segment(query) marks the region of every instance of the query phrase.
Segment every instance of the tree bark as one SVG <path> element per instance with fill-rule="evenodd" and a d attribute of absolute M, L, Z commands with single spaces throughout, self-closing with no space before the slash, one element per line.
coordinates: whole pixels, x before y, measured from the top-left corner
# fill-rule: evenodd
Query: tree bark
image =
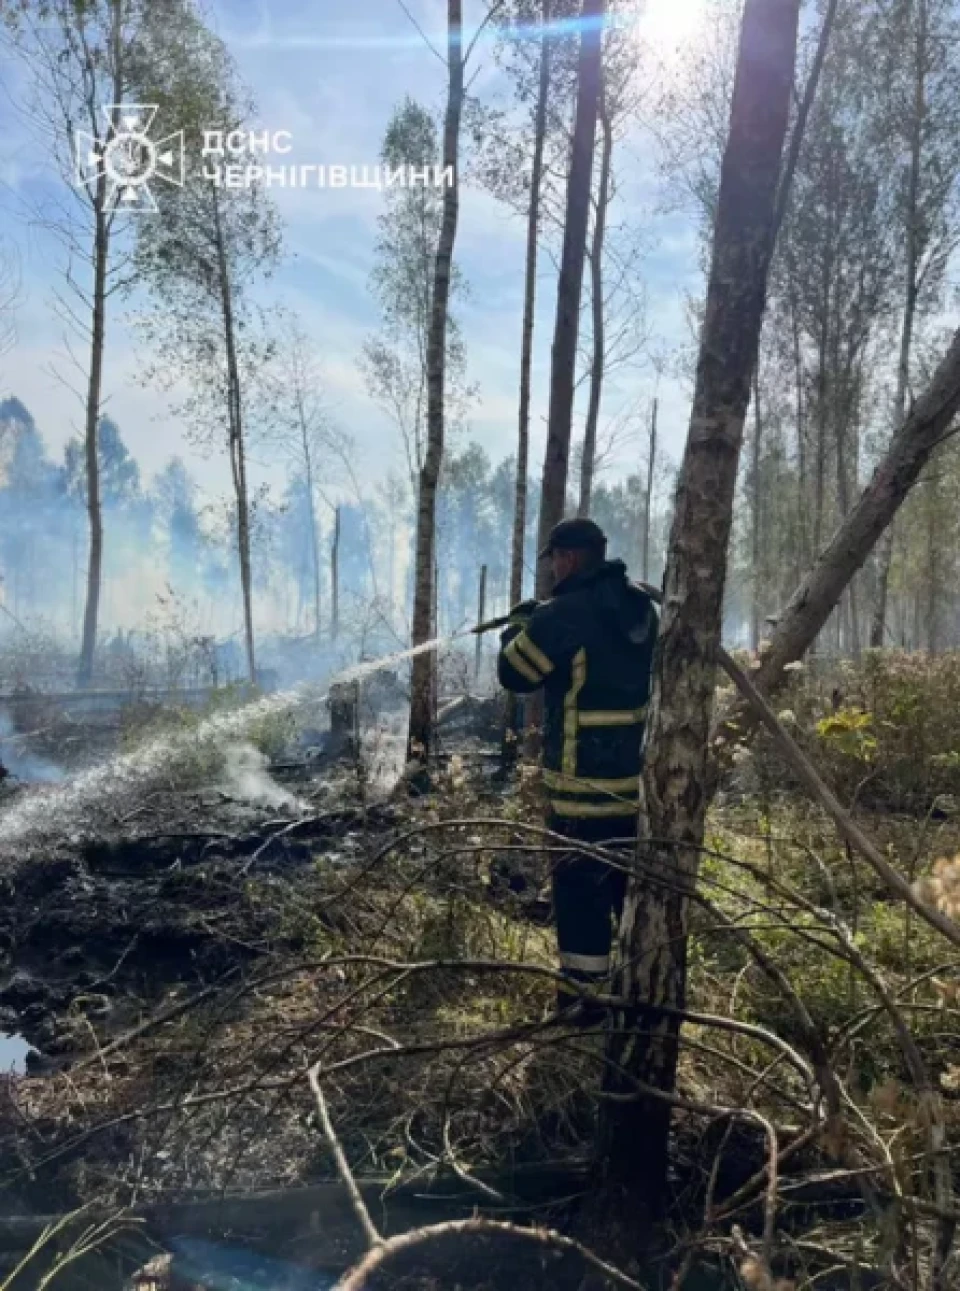
<path fill-rule="evenodd" d="M 886 530 L 936 448 L 948 435 L 960 408 L 960 334 L 957 330 L 928 387 L 894 435 L 867 488 L 792 596 L 772 637 L 754 681 L 761 693 L 770 693 L 782 682 L 786 665 L 803 656 L 831 614 L 853 575 L 862 567 L 882 533 Z M 738 724 L 743 714 L 735 711 L 728 719 Z"/>
<path fill-rule="evenodd" d="M 589 257 L 590 261 L 592 300 L 593 350 L 587 411 L 582 456 L 578 516 L 585 517 L 589 515 L 596 460 L 597 435 L 605 367 L 605 338 L 603 284 L 603 252 L 608 208 L 610 199 L 610 185 L 613 142 L 612 124 L 604 103 L 603 91 L 601 86 L 599 109 L 602 137 L 601 159 L 593 239 Z"/>
<path fill-rule="evenodd" d="M 707 802 L 707 757 L 728 548 L 744 424 L 758 348 L 772 248 L 777 190 L 794 73 L 800 0 L 747 0 L 743 13 L 728 138 L 722 166 L 713 251 L 691 419 L 671 535 L 653 695 L 641 827 L 648 866 L 688 891 L 696 880 Z M 610 1037 L 608 1055 L 618 1067 L 609 1067 L 605 1082 L 608 1093 L 635 1093 L 631 1077 L 665 1092 L 675 1088 L 679 1028 L 675 1017 L 656 1012 L 658 1003 L 684 1008 L 689 899 L 647 878 L 630 882 L 622 925 L 619 992 L 636 1001 L 642 1018 L 636 1029 Z M 657 1210 L 665 1194 L 670 1109 L 661 1100 L 643 1098 L 603 1103 L 600 1156 L 610 1208 L 639 1204 Z"/>
<path fill-rule="evenodd" d="M 753 382 L 754 431 L 751 458 L 751 638 L 751 649 L 756 652 L 760 644 L 761 556 L 761 470 L 762 424 L 759 390 L 759 377 L 755 370 Z"/>
<path fill-rule="evenodd" d="M 456 173 L 464 89 L 464 68 L 462 44 L 462 0 L 448 0 L 448 90 L 444 129 L 443 168 L 454 177 L 444 189 L 441 224 L 435 261 L 426 361 L 427 379 L 427 447 L 419 477 L 412 645 L 419 645 L 430 640 L 434 613 L 435 517 L 437 488 L 444 451 L 444 383 L 448 309 L 452 261 L 459 209 L 459 178 Z M 432 731 L 434 655 L 428 652 L 415 657 L 412 666 L 408 756 L 425 761 L 431 745 Z"/>
<path fill-rule="evenodd" d="M 607 0 L 582 0 L 577 102 L 567 187 L 564 233 L 557 293 L 557 307 L 551 359 L 551 376 L 547 439 L 542 480 L 538 533 L 538 551 L 546 542 L 550 531 L 563 517 L 565 510 L 582 286 L 591 192 L 595 133 L 602 72 L 602 38 Z M 549 569 L 544 564 L 537 569 L 536 597 L 545 598 L 551 590 Z"/>
<path fill-rule="evenodd" d="M 213 197 L 213 215 L 227 370 L 228 427 L 230 455 L 237 512 L 237 535 L 248 679 L 252 685 L 256 683 L 255 643 L 252 612 L 252 568 L 250 546 L 250 523 L 241 379 L 237 350 L 232 285 L 224 240 L 219 198 L 215 190 L 211 189 Z"/>
<path fill-rule="evenodd" d="M 926 107 L 927 0 L 917 0 L 917 24 L 915 94 L 911 138 L 911 159 L 907 203 L 905 293 L 901 332 L 893 424 L 900 425 L 905 415 L 910 363 L 919 286 L 918 282 L 919 246 L 918 211 L 922 157 L 923 125 Z M 871 648 L 881 648 L 884 643 L 889 582 L 895 539 L 895 524 L 891 523 L 883 535 L 878 554 L 876 598 L 870 632 Z"/>

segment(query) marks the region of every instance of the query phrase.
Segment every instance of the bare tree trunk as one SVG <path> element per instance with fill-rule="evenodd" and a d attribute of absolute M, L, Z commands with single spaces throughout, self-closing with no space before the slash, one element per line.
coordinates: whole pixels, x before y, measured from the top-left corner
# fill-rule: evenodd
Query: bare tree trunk
<path fill-rule="evenodd" d="M 535 118 L 530 197 L 528 212 L 520 375 L 519 425 L 509 592 L 511 604 L 517 604 L 522 598 L 529 462 L 529 434 L 533 341 L 534 337 L 539 224 L 543 177 L 543 163 L 551 73 L 550 0 L 542 0 L 539 80 Z"/>
<path fill-rule="evenodd" d="M 892 524 L 883 534 L 878 546 L 877 565 L 877 581 L 875 605 L 870 631 L 870 648 L 882 648 L 885 640 L 888 611 L 889 582 L 893 561 L 896 529 Z"/>
<path fill-rule="evenodd" d="M 829 306 L 829 290 L 826 286 L 821 304 L 823 312 L 818 343 L 817 400 L 815 460 L 815 484 L 813 534 L 813 549 L 816 554 L 822 549 L 825 505 L 827 430 L 827 314 Z"/>
<path fill-rule="evenodd" d="M 459 208 L 459 178 L 456 173 L 464 86 L 464 69 L 462 43 L 462 0 L 448 0 L 448 93 L 444 126 L 443 168 L 453 178 L 444 189 L 441 228 L 437 246 L 426 359 L 427 381 L 427 447 L 419 478 L 416 548 L 416 565 L 412 644 L 418 645 L 430 640 L 433 617 L 433 574 L 435 562 L 435 523 L 436 495 L 444 448 L 444 384 L 448 307 L 452 261 Z M 432 679 L 435 668 L 434 656 L 428 652 L 413 658 L 411 685 L 411 708 L 408 741 L 409 754 L 425 761 L 430 748 L 432 736 Z"/>
<path fill-rule="evenodd" d="M 484 623 L 486 616 L 485 610 L 486 604 L 487 572 L 487 564 L 482 564 L 480 572 L 478 598 L 478 612 L 477 623 Z M 475 678 L 479 678 L 482 662 L 482 648 L 483 634 L 478 634 L 476 644 L 475 667 Z"/>
<path fill-rule="evenodd" d="M 602 35 L 607 0 L 582 0 L 576 113 L 567 185 L 563 243 L 557 293 L 557 309 L 551 359 L 551 377 L 547 439 L 541 488 L 538 542 L 538 550 L 545 544 L 550 531 L 563 517 L 565 510 L 582 286 L 591 192 L 595 133 L 602 72 Z M 544 565 L 537 568 L 536 593 L 539 599 L 550 593 L 550 570 Z"/>
<path fill-rule="evenodd" d="M 925 620 L 927 648 L 930 655 L 938 654 L 940 645 L 940 606 L 942 599 L 941 575 L 942 571 L 942 536 L 939 528 L 940 514 L 939 502 L 940 482 L 939 472 L 935 469 L 928 473 L 926 483 L 927 524 L 926 528 L 927 552 Z"/>
<path fill-rule="evenodd" d="M 637 1098 L 633 1078 L 664 1092 L 675 1089 L 678 1031 L 677 1019 L 657 1012 L 657 1004 L 684 1007 L 689 900 L 672 886 L 688 887 L 696 881 L 707 800 L 707 758 L 728 549 L 743 430 L 759 342 L 772 249 L 777 190 L 794 73 L 800 0 L 745 0 L 727 143 L 723 160 L 711 266 L 692 413 L 670 542 L 655 678 L 641 824 L 647 865 L 667 878 L 669 888 L 645 878 L 631 880 L 621 929 L 620 992 L 638 1003 L 639 1027 L 610 1037 L 607 1093 L 630 1094 L 628 1100 L 602 1104 L 602 1159 L 609 1203 L 616 1211 L 639 1200 L 656 1209 L 665 1194 L 669 1119 L 669 1105 L 650 1097 Z"/>
<path fill-rule="evenodd" d="M 237 511 L 237 534 L 248 680 L 254 685 L 257 679 L 252 608 L 252 571 L 250 545 L 249 495 L 247 481 L 241 381 L 237 351 L 232 286 L 223 235 L 219 198 L 215 190 L 211 189 L 213 199 L 212 208 L 217 257 L 227 370 L 227 394 L 230 455 Z"/>
<path fill-rule="evenodd" d="M 761 473 L 762 423 L 759 394 L 759 376 L 755 369 L 753 383 L 754 431 L 752 444 L 751 515 L 751 649 L 755 652 L 759 649 L 760 637 L 760 600 L 761 596 L 760 577 L 761 551 Z"/>
<path fill-rule="evenodd" d="M 652 509 L 657 443 L 657 430 L 658 398 L 654 397 L 651 414 L 648 444 L 648 454 L 644 509 L 644 525 L 642 539 L 642 556 L 641 561 L 642 577 L 644 581 L 649 581 L 651 527 L 652 523 Z"/>
<path fill-rule="evenodd" d="M 888 527 L 938 445 L 949 435 L 952 422 L 960 409 L 960 334 L 957 330 L 928 387 L 894 435 L 868 486 L 792 596 L 770 641 L 760 668 L 752 679 L 763 693 L 770 693 L 782 682 L 785 665 L 802 657 L 835 608 L 850 579 L 861 568 L 883 532 Z"/>
<path fill-rule="evenodd" d="M 96 649 L 103 560 L 103 530 L 100 486 L 99 429 L 105 339 L 107 282 L 112 216 L 107 212 L 108 176 L 103 172 L 99 177 L 93 204 L 94 215 L 93 282 L 90 365 L 86 402 L 84 443 L 90 549 L 88 555 L 87 584 L 78 672 L 78 685 L 87 687 L 92 679 Z M 122 103 L 124 80 L 122 13 L 120 0 L 112 0 L 113 91 L 115 104 Z M 92 120 L 96 120 L 101 105 L 92 102 L 93 69 L 88 67 L 91 100 L 88 104 Z M 76 19 L 81 28 L 84 20 L 79 10 Z"/>
<path fill-rule="evenodd" d="M 926 107 L 927 0 L 917 0 L 917 26 L 914 118 L 912 122 L 911 155 L 906 224 L 906 262 L 904 307 L 902 321 L 893 424 L 900 426 L 905 414 L 911 355 L 918 294 L 919 235 L 918 212 L 924 118 Z M 878 553 L 876 599 L 870 633 L 870 646 L 881 649 L 884 642 L 889 581 L 894 549 L 895 524 L 891 524 L 884 533 Z"/>
<path fill-rule="evenodd" d="M 84 438 L 87 505 L 90 542 L 88 557 L 87 582 L 77 685 L 88 686 L 92 680 L 96 647 L 103 560 L 103 531 L 100 487 L 99 426 L 102 389 L 106 312 L 106 287 L 109 250 L 109 224 L 106 210 L 107 179 L 103 174 L 98 181 L 95 205 L 94 271 L 90 363 L 86 401 Z"/>
<path fill-rule="evenodd" d="M 440 582 L 439 563 L 435 557 L 433 571 L 433 612 L 431 626 L 430 638 L 438 638 L 440 633 Z M 439 667 L 435 664 L 430 670 L 430 718 L 429 725 L 431 732 L 435 729 L 437 716 L 439 710 L 440 682 Z"/>
<path fill-rule="evenodd" d="M 339 633 L 339 554 L 341 527 L 340 507 L 336 506 L 335 513 L 333 540 L 331 550 L 331 638 L 335 643 Z"/>
<path fill-rule="evenodd" d="M 798 559 L 795 577 L 797 581 L 807 565 L 810 555 L 808 520 L 808 473 L 805 410 L 803 394 L 803 365 L 799 325 L 795 302 L 791 302 L 791 310 L 795 388 L 795 406 L 796 412 L 798 476 L 797 485 L 798 527 Z"/>
<path fill-rule="evenodd" d="M 591 274 L 593 349 L 588 403 L 582 456 L 578 516 L 585 517 L 589 515 L 596 460 L 596 443 L 604 377 L 605 357 L 604 303 L 603 292 L 603 253 L 607 215 L 610 198 L 610 186 L 613 139 L 612 125 L 604 101 L 603 91 L 601 86 L 599 108 L 602 136 L 601 160 L 593 239 L 589 257 Z"/>
<path fill-rule="evenodd" d="M 552 47 L 549 26 L 551 11 L 551 0 L 543 0 L 541 19 L 540 57 L 538 92 L 535 114 L 530 196 L 528 212 L 520 374 L 519 418 L 514 514 L 511 553 L 509 599 L 511 605 L 519 604 L 523 595 L 523 574 L 527 513 L 527 491 L 529 468 L 529 435 L 532 361 L 535 318 L 538 239 L 543 180 L 543 165 L 551 76 Z M 516 752 L 519 702 L 515 694 L 506 691 L 503 755 L 505 761 L 511 760 Z"/>
<path fill-rule="evenodd" d="M 850 474 L 847 453 L 847 438 L 850 428 L 850 420 L 845 407 L 838 418 L 836 433 L 837 498 L 840 524 L 844 522 L 850 510 Z M 860 643 L 855 582 L 852 578 L 842 597 L 840 624 L 840 653 L 849 652 L 855 659 L 860 657 Z"/>
<path fill-rule="evenodd" d="M 319 642 L 321 630 L 321 572 L 319 542 L 319 531 L 314 483 L 313 453 L 310 443 L 305 412 L 301 395 L 298 395 L 298 411 L 301 433 L 301 445 L 304 457 L 305 479 L 308 497 L 308 514 L 310 534 L 313 590 L 314 630 L 314 638 Z"/>

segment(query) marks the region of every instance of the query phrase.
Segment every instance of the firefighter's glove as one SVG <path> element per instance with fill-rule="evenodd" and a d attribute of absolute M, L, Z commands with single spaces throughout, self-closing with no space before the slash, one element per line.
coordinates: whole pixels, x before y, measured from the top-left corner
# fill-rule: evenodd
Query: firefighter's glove
<path fill-rule="evenodd" d="M 525 628 L 539 604 L 537 600 L 531 598 L 512 607 L 509 612 L 509 626 Z"/>

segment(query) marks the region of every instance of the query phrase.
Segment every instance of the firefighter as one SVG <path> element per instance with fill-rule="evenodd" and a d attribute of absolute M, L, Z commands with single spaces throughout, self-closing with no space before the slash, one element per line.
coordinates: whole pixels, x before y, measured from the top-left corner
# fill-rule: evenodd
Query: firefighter
<path fill-rule="evenodd" d="M 544 690 L 543 774 L 550 828 L 575 842 L 627 845 L 636 838 L 642 746 L 658 621 L 653 601 L 645 591 L 629 581 L 623 561 L 606 559 L 606 537 L 598 525 L 587 518 L 563 521 L 552 530 L 540 558 L 552 561 L 553 596 L 545 602 L 528 601 L 514 607 L 502 636 L 497 673 L 502 686 L 519 694 Z M 626 880 L 624 872 L 572 847 L 553 866 L 553 901 L 561 971 L 579 982 L 598 985 L 609 975 L 613 920 L 622 913 Z M 558 1009 L 594 1017 L 588 1006 L 575 1007 L 581 996 L 560 989 Z"/>

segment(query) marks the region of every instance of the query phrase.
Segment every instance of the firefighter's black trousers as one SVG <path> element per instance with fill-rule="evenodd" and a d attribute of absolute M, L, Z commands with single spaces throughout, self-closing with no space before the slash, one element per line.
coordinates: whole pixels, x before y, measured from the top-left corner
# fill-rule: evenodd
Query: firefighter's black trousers
<path fill-rule="evenodd" d="M 571 977 L 587 982 L 605 978 L 609 970 L 613 934 L 622 913 L 626 886 L 626 873 L 593 856 L 585 855 L 574 847 L 567 853 L 553 853 L 553 899 L 557 933 L 560 968 Z M 629 816 L 593 819 L 550 818 L 549 827 L 575 842 L 594 844 L 622 854 L 623 863 L 630 864 L 636 839 L 637 817 L 635 813 Z M 561 1004 L 566 999 L 561 991 Z"/>

